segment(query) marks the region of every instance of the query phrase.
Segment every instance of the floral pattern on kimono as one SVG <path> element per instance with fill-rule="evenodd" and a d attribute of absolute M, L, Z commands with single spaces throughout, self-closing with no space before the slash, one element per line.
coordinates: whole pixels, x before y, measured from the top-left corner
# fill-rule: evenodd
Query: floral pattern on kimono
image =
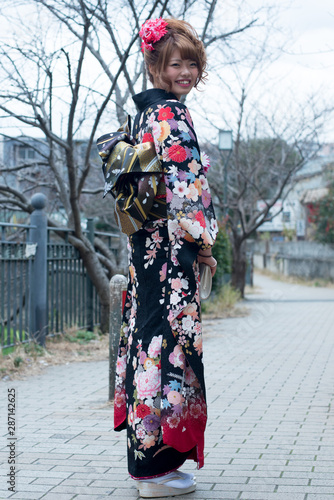
<path fill-rule="evenodd" d="M 163 166 L 163 173 L 161 182 L 165 184 L 166 200 L 166 220 L 148 221 L 143 229 L 129 238 L 130 261 L 127 297 L 124 311 L 116 375 L 115 406 L 115 429 L 120 430 L 127 420 L 128 436 L 128 446 L 137 461 L 145 461 L 149 453 L 156 458 L 161 451 L 170 447 L 182 453 L 191 453 L 190 458 L 197 460 L 199 468 L 203 465 L 204 433 L 207 418 L 206 411 L 205 388 L 202 359 L 202 339 L 199 292 L 198 250 L 212 247 L 218 230 L 208 184 L 201 160 L 199 146 L 188 109 L 172 95 L 158 88 L 140 94 L 134 98 L 140 110 L 135 122 L 134 134 L 138 142 L 152 141 Z M 151 322 L 139 315 L 143 306 L 143 289 L 146 285 L 155 301 L 155 311 L 146 310 Z M 148 285 L 149 276 L 157 276 L 154 286 Z M 138 278 L 140 264 L 143 268 Z"/>

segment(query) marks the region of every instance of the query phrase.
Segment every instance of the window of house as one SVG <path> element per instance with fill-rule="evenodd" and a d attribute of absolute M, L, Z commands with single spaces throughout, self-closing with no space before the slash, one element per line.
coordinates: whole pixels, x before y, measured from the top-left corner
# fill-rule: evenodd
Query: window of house
<path fill-rule="evenodd" d="M 291 221 L 291 213 L 289 212 L 283 212 L 282 215 L 282 219 L 283 223 L 286 223 Z"/>
<path fill-rule="evenodd" d="M 18 149 L 18 158 L 21 160 L 31 160 L 36 158 L 36 154 L 35 150 L 26 146 L 19 146 Z"/>

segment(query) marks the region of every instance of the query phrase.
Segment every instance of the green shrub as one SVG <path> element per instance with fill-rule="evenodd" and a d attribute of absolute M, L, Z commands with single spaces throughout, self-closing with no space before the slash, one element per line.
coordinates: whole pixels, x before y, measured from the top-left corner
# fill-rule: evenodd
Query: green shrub
<path fill-rule="evenodd" d="M 71 342 L 76 342 L 80 344 L 85 344 L 97 338 L 95 333 L 90 331 L 80 330 L 71 335 L 72 334 L 66 334 L 65 336 L 66 340 L 70 341 Z"/>
<path fill-rule="evenodd" d="M 23 361 L 22 357 L 18 356 L 16 357 L 15 357 L 13 362 L 15 367 L 16 367 L 16 368 L 20 366 L 20 365 Z"/>
<path fill-rule="evenodd" d="M 285 225 L 283 228 L 282 234 L 287 241 L 292 241 L 295 239 L 296 235 L 296 230 L 291 228 L 287 228 Z"/>
<path fill-rule="evenodd" d="M 271 240 L 271 236 L 269 231 L 264 231 L 266 232 L 261 232 L 259 237 L 260 241 L 269 241 Z"/>
<path fill-rule="evenodd" d="M 212 290 L 218 293 L 224 284 L 224 276 L 231 274 L 232 256 L 232 249 L 230 240 L 228 235 L 226 231 L 226 226 L 224 222 L 218 222 L 219 230 L 216 241 L 212 249 L 213 256 L 217 261 L 218 265 L 217 270 L 213 279 Z"/>
<path fill-rule="evenodd" d="M 27 354 L 32 356 L 33 357 L 42 356 L 45 354 L 45 350 L 44 347 L 43 347 L 36 342 L 31 340 L 29 343 L 24 344 L 24 352 Z"/>

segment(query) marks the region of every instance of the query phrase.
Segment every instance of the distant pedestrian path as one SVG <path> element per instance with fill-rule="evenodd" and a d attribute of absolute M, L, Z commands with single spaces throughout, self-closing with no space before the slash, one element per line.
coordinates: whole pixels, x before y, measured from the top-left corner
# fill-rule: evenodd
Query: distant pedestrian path
<path fill-rule="evenodd" d="M 251 311 L 247 317 L 204 322 L 204 349 L 209 417 L 206 435 L 206 452 L 205 467 L 196 473 L 198 485 L 197 492 L 178 498 L 186 500 L 228 499 L 233 500 L 334 500 L 334 426 L 333 403 L 334 371 L 334 289 L 292 285 L 256 275 L 254 293 L 249 294 L 245 302 Z M 138 499 L 137 492 L 127 474 L 125 435 L 112 432 L 112 407 L 107 404 L 108 362 L 102 361 L 49 367 L 41 374 L 22 381 L 1 383 L 0 498 L 57 500 Z M 8 459 L 10 452 L 7 437 L 7 388 L 15 388 L 17 400 L 16 429 L 16 493 L 7 490 Z M 184 469 L 193 471 L 194 465 L 189 462 Z"/>

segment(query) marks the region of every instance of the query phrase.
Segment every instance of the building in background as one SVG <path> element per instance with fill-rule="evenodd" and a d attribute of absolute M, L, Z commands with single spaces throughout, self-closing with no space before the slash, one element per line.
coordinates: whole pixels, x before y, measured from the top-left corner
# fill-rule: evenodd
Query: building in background
<path fill-rule="evenodd" d="M 23 136 L 14 138 L 4 139 L 0 145 L 0 183 L 22 193 L 28 200 L 35 192 L 42 192 L 47 198 L 47 211 L 54 221 L 62 225 L 67 225 L 67 216 L 57 188 L 56 178 L 50 164 L 50 154 L 49 145 L 46 140 Z M 91 169 L 85 183 L 91 191 L 104 187 L 104 181 L 101 169 L 101 161 L 94 143 L 90 154 Z M 6 209 L 0 209 L 0 220 L 5 222 L 24 223 L 27 216 L 23 211 L 17 210 L 9 203 Z M 78 178 L 84 169 L 84 161 L 87 149 L 87 140 L 76 140 L 75 145 L 75 158 Z M 62 179 L 67 183 L 68 174 L 63 149 L 56 146 L 53 152 L 53 160 Z M 86 224 L 86 216 L 92 216 L 88 211 L 94 201 L 102 199 L 102 192 L 99 197 L 82 194 L 81 199 L 84 228 Z"/>
<path fill-rule="evenodd" d="M 314 231 L 312 223 L 312 216 L 316 210 L 319 201 L 328 194 L 328 187 L 330 183 L 334 181 L 334 143 L 322 145 L 315 158 L 305 163 L 295 176 L 292 183 L 287 186 L 288 193 L 284 201 L 280 200 L 273 206 L 269 214 L 267 220 L 258 230 L 258 234 L 269 233 L 272 240 L 282 240 L 287 232 L 294 233 L 297 239 L 312 239 Z M 259 201 L 259 208 L 263 208 L 265 202 Z"/>

